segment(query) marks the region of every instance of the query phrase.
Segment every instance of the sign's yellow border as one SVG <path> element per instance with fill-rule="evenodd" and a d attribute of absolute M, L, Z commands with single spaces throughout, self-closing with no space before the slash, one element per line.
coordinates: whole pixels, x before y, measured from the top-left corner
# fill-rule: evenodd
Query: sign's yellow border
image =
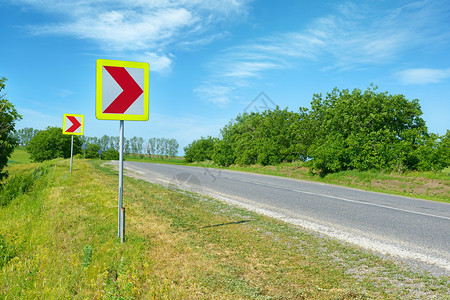
<path fill-rule="evenodd" d="M 84 115 L 72 114 L 64 114 L 63 121 L 63 129 L 62 127 L 63 134 L 74 135 L 83 135 L 84 125 Z M 81 130 L 79 133 L 69 132 L 65 132 L 66 124 L 67 115 L 68 116 L 73 116 L 79 118 L 81 117 Z"/>
<path fill-rule="evenodd" d="M 147 121 L 149 118 L 149 64 L 147 63 L 140 62 L 120 61 L 114 60 L 98 59 L 96 63 L 96 118 L 100 120 L 122 120 L 143 121 Z M 142 115 L 130 114 L 107 114 L 102 112 L 102 76 L 103 66 L 123 67 L 128 68 L 137 68 L 144 69 L 144 86 L 143 90 L 144 100 L 144 111 Z"/>

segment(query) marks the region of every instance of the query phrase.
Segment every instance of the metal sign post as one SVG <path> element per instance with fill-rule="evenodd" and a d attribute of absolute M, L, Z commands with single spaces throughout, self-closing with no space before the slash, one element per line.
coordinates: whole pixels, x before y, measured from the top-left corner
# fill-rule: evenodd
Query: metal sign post
<path fill-rule="evenodd" d="M 70 168 L 70 173 L 72 173 L 73 157 L 73 140 L 74 138 L 72 134 L 71 139 L 71 153 Z"/>
<path fill-rule="evenodd" d="M 87 146 L 85 142 L 82 146 L 83 152 L 83 159 L 85 159 L 85 151 L 87 148 Z"/>
<path fill-rule="evenodd" d="M 123 230 L 124 226 L 123 221 L 122 211 L 123 205 L 123 148 L 124 126 L 124 121 L 120 119 L 120 126 L 119 155 L 119 190 L 118 211 L 118 236 L 121 240 L 123 242 L 124 237 Z"/>

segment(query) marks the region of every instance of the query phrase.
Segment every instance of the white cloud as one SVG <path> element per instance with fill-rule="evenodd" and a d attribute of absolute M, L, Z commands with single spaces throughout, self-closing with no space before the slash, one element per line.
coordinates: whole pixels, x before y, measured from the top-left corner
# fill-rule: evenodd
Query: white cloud
<path fill-rule="evenodd" d="M 24 9 L 33 9 L 44 12 L 61 21 L 39 23 L 30 25 L 26 27 L 35 35 L 62 35 L 95 42 L 106 54 L 113 56 L 141 57 L 143 52 L 150 58 L 156 59 L 153 63 L 154 67 L 150 71 L 167 72 L 172 64 L 172 53 L 174 47 L 193 47 L 209 43 L 217 39 L 225 37 L 227 33 L 221 34 L 211 33 L 211 31 L 218 22 L 229 21 L 246 15 L 246 4 L 251 0 L 225 0 L 221 1 L 205 0 L 166 1 L 158 0 L 154 1 L 140 0 L 133 1 L 125 0 L 98 1 L 94 0 L 16 0 L 15 4 L 21 4 Z"/>
<path fill-rule="evenodd" d="M 143 55 L 139 54 L 136 55 L 137 60 L 141 62 L 148 62 L 150 66 L 150 70 L 153 71 L 157 72 L 161 72 L 161 73 L 170 71 L 172 66 L 172 55 L 170 54 L 167 56 L 163 55 L 159 55 L 155 53 L 149 52 L 145 52 Z"/>
<path fill-rule="evenodd" d="M 231 47 L 222 52 L 212 61 L 207 65 L 208 77 L 196 91 L 204 99 L 210 98 L 210 102 L 217 104 L 218 97 L 210 91 L 217 90 L 224 90 L 228 92 L 220 94 L 220 106 L 231 101 L 232 91 L 243 86 L 247 86 L 256 78 L 263 78 L 267 72 L 276 70 L 298 68 L 308 63 L 320 64 L 316 68 L 325 71 L 335 70 L 342 71 L 353 69 L 362 69 L 376 65 L 387 65 L 398 60 L 406 51 L 440 40 L 446 40 L 447 31 L 442 31 L 435 24 L 446 20 L 449 9 L 442 9 L 442 5 L 437 2 L 421 1 L 390 10 L 382 10 L 362 4 L 347 2 L 338 6 L 335 13 L 317 19 L 301 30 L 294 32 L 287 32 L 264 37 L 242 45 Z M 214 89 L 208 88 L 214 85 Z"/>
<path fill-rule="evenodd" d="M 232 93 L 234 88 L 208 82 L 206 82 L 193 91 L 201 98 L 220 107 L 224 108 L 231 101 Z"/>
<path fill-rule="evenodd" d="M 120 11 L 114 10 L 107 11 L 94 15 L 81 16 L 73 22 L 67 23 L 47 25 L 35 28 L 35 34 L 48 34 L 67 35 L 82 39 L 94 40 L 104 49 L 111 49 L 117 51 L 129 50 L 133 51 L 146 49 L 154 47 L 161 43 L 166 43 L 176 34 L 179 29 L 193 25 L 196 21 L 189 11 L 179 7 L 179 9 L 168 9 L 160 10 L 147 14 L 139 14 L 134 11 L 124 10 Z"/>
<path fill-rule="evenodd" d="M 418 68 L 414 68 L 412 69 L 408 69 L 401 71 L 396 74 L 401 83 L 406 84 L 421 84 L 438 83 L 450 77 L 450 69 L 440 69 Z"/>

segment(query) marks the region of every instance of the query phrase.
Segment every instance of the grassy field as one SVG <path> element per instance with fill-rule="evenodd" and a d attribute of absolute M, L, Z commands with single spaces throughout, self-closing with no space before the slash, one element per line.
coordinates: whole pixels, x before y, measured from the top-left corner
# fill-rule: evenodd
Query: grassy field
<path fill-rule="evenodd" d="M 117 172 L 100 161 L 76 160 L 71 175 L 68 160 L 57 160 L 43 164 L 14 164 L 7 168 L 11 175 L 9 180 L 32 178 L 34 182 L 0 209 L 0 299 L 60 299 L 64 298 L 86 299 L 345 299 L 385 298 L 390 299 L 419 298 L 445 298 L 450 291 L 449 277 L 435 278 L 426 274 L 412 272 L 393 262 L 379 257 L 361 249 L 346 245 L 287 224 L 193 194 L 183 193 L 130 178 L 124 178 L 124 204 L 126 208 L 126 242 L 122 244 L 117 240 Z"/>
<path fill-rule="evenodd" d="M 26 163 L 30 163 L 31 162 L 30 155 L 24 148 L 16 148 L 12 154 L 11 158 L 8 160 L 8 164 Z"/>

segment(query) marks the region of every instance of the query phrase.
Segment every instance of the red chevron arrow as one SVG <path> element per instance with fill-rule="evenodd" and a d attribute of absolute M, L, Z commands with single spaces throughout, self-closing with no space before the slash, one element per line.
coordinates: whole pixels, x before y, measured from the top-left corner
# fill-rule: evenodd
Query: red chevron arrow
<path fill-rule="evenodd" d="M 107 71 L 119 85 L 123 90 L 119 96 L 102 112 L 105 113 L 114 113 L 123 114 L 137 99 L 143 92 L 141 88 L 135 81 L 127 71 L 124 67 L 120 67 L 104 66 Z"/>
<path fill-rule="evenodd" d="M 75 130 L 77 130 L 81 125 L 81 123 L 75 118 L 77 117 L 71 116 L 67 116 L 67 118 L 71 121 L 73 125 L 65 131 L 68 132 L 75 132 Z"/>

